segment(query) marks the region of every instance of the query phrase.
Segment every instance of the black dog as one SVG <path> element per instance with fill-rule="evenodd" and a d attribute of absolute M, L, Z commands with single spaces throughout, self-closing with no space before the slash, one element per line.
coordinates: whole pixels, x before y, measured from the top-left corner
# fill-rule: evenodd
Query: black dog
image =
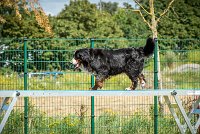
<path fill-rule="evenodd" d="M 111 76 L 116 75 L 121 73 L 125 73 L 131 80 L 132 81 L 132 85 L 126 90 L 133 90 L 137 87 L 138 81 L 138 77 L 141 82 L 141 80 L 145 82 L 144 75 L 142 74 L 141 73 L 143 69 L 144 65 L 144 59 L 153 54 L 154 48 L 154 42 L 152 38 L 148 38 L 145 46 L 144 47 L 134 48 L 125 48 L 113 50 L 95 49 L 88 49 L 86 48 L 77 50 L 75 53 L 74 58 L 72 62 L 75 66 L 75 68 L 79 68 L 86 71 L 94 74 L 96 78 L 95 82 L 95 86 L 91 89 L 96 90 L 99 88 L 102 88 L 104 80 Z"/>

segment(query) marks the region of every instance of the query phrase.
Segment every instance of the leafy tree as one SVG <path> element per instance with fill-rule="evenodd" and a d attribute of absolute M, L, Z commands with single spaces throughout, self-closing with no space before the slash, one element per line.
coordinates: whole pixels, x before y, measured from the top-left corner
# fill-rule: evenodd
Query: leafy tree
<path fill-rule="evenodd" d="M 25 18 L 23 20 L 19 20 L 16 16 L 11 14 L 12 15 L 5 16 L 6 21 L 3 25 L 3 28 L 1 33 L 2 35 L 2 37 L 19 38 L 23 37 L 34 38 L 51 37 L 51 34 L 47 33 L 44 29 L 40 27 L 34 18 L 34 17 L 23 14 L 21 15 Z"/>
<path fill-rule="evenodd" d="M 172 9 L 164 18 L 163 16 L 163 22 L 158 26 L 158 30 L 160 34 L 160 37 L 165 38 L 182 38 L 180 39 L 187 38 L 199 38 L 200 34 L 199 30 L 200 26 L 200 1 L 196 0 L 176 0 Z M 158 3 L 156 3 L 156 5 L 157 7 L 161 5 L 162 8 L 163 6 L 167 3 L 163 0 Z M 161 3 L 162 3 L 164 4 L 160 4 Z"/>
<path fill-rule="evenodd" d="M 98 16 L 99 19 L 97 19 L 97 25 L 93 33 L 91 34 L 95 35 L 92 37 L 101 38 L 107 38 L 122 37 L 123 33 L 119 26 L 115 20 L 112 16 L 112 15 L 106 12 L 101 12 L 103 13 L 99 13 Z"/>
<path fill-rule="evenodd" d="M 124 1 L 123 5 L 125 8 L 126 9 L 133 9 L 133 8 L 129 3 L 125 2 Z"/>
<path fill-rule="evenodd" d="M 96 10 L 96 5 L 92 4 L 91 4 L 86 0 L 82 1 L 82 0 L 73 1 L 71 0 L 69 5 L 66 5 L 64 10 L 61 11 L 57 17 L 57 22 L 55 27 L 57 27 L 55 30 L 55 31 L 59 36 L 60 37 L 69 37 L 73 38 L 86 37 L 90 35 L 91 34 L 90 31 L 91 31 L 95 28 L 95 24 L 97 19 Z"/>
<path fill-rule="evenodd" d="M 52 36 L 53 35 L 49 23 L 48 18 L 45 14 L 43 10 L 37 0 L 29 0 L 28 2 L 25 0 L 18 0 L 14 1 L 6 0 L 2 0 L 0 3 L 1 8 L 0 9 L 0 36 L 7 37 L 20 37 L 24 36 L 31 37 L 35 36 L 37 34 L 33 34 L 37 31 L 40 32 L 45 32 Z M 32 27 L 32 26 L 36 28 L 38 30 L 32 29 L 31 30 L 28 27 Z M 28 28 L 30 31 L 24 31 L 24 29 L 26 29 Z M 26 23 L 27 25 L 27 27 L 26 28 Z M 39 37 L 41 37 L 40 34 Z"/>
<path fill-rule="evenodd" d="M 137 4 L 139 7 L 139 9 L 133 11 L 139 12 L 140 15 L 143 20 L 143 22 L 147 24 L 150 29 L 151 29 L 153 39 L 158 37 L 158 31 L 157 27 L 159 23 L 160 25 L 161 20 L 168 12 L 172 5 L 174 1 L 175 0 L 170 0 L 168 4 L 168 0 L 167 3 L 164 8 L 165 9 L 160 12 L 159 13 L 156 9 L 155 11 L 155 0 L 148 0 L 148 4 L 147 5 L 147 1 L 143 0 L 145 1 L 141 0 L 141 1 L 146 2 L 145 6 L 142 5 L 139 0 L 134 0 Z M 157 51 L 158 63 L 158 75 L 159 87 L 157 88 L 161 89 L 163 88 L 162 84 L 161 71 L 160 66 L 160 62 L 159 49 L 159 47 Z M 163 108 L 163 106 L 161 102 L 161 100 L 159 97 L 159 103 L 161 107 L 162 110 Z"/>
<path fill-rule="evenodd" d="M 164 10 L 158 13 L 158 12 L 159 11 L 155 10 L 155 2 L 154 0 L 150 0 L 146 1 L 147 0 L 140 0 L 146 5 L 144 6 L 139 2 L 141 1 L 135 0 L 134 0 L 135 2 L 139 7 L 140 8 L 133 11 L 139 12 L 139 13 L 143 20 L 143 22 L 147 24 L 150 29 L 151 29 L 153 38 L 157 38 L 158 36 L 158 32 L 157 27 L 159 23 L 160 25 L 161 20 L 166 14 L 168 12 L 172 5 L 174 1 L 174 0 L 167 1 L 170 2 L 166 4 L 166 7 L 164 7 Z"/>
<path fill-rule="evenodd" d="M 144 23 L 141 23 L 142 20 L 139 15 L 133 13 L 132 10 L 129 10 L 119 9 L 115 15 L 114 16 L 115 21 L 116 21 L 122 30 L 123 32 L 123 36 L 126 38 L 146 38 L 149 34 L 150 36 L 150 32 L 151 32 L 148 28 Z"/>
<path fill-rule="evenodd" d="M 122 35 L 122 32 L 114 21 L 111 15 L 105 12 L 100 12 L 97 8 L 95 4 L 91 4 L 88 0 L 79 0 L 73 1 L 71 0 L 69 5 L 66 5 L 64 10 L 62 10 L 59 14 L 56 19 L 56 22 L 54 26 L 54 30 L 59 37 L 82 38 L 103 37 L 118 37 Z"/>
<path fill-rule="evenodd" d="M 157 27 L 158 37 L 161 38 L 177 38 L 181 39 L 186 38 L 199 38 L 200 32 L 199 33 L 200 21 L 200 11 L 199 13 L 200 7 L 200 1 L 196 0 L 177 0 L 173 1 L 167 0 L 169 1 L 163 0 L 154 1 L 154 5 L 155 15 L 157 20 L 161 14 L 161 18 L 162 19 L 159 19 Z M 142 8 L 146 9 L 146 11 L 150 10 L 149 4 L 149 0 L 134 0 L 137 2 L 141 2 L 139 3 L 143 6 L 138 9 L 141 9 L 141 12 L 146 20 L 152 19 L 148 17 L 148 13 L 143 10 Z M 169 5 L 171 1 L 172 2 L 171 5 Z"/>
<path fill-rule="evenodd" d="M 116 12 L 118 8 L 118 3 L 116 2 L 103 2 L 102 0 L 101 4 L 98 4 L 102 7 L 100 9 L 103 11 L 105 11 L 111 14 L 112 16 L 115 12 L 116 14 Z"/>

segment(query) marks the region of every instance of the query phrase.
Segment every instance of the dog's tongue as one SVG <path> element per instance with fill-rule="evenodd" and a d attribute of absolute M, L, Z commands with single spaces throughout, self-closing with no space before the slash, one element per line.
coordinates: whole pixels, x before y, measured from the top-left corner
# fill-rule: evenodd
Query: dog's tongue
<path fill-rule="evenodd" d="M 76 64 L 75 68 L 77 68 L 75 69 L 79 68 L 79 64 Z"/>

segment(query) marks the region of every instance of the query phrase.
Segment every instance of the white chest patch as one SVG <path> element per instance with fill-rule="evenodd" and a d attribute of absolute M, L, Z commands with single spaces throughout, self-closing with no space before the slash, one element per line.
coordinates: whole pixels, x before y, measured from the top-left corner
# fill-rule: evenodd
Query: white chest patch
<path fill-rule="evenodd" d="M 73 57 L 72 62 L 72 64 L 76 65 L 78 63 Z"/>

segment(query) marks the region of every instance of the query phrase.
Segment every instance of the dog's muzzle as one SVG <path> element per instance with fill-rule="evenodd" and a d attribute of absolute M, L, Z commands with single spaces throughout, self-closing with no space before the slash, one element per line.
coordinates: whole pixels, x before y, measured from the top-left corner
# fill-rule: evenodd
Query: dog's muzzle
<path fill-rule="evenodd" d="M 75 67 L 75 69 L 80 67 L 80 61 L 73 58 L 72 61 L 72 63 Z"/>

